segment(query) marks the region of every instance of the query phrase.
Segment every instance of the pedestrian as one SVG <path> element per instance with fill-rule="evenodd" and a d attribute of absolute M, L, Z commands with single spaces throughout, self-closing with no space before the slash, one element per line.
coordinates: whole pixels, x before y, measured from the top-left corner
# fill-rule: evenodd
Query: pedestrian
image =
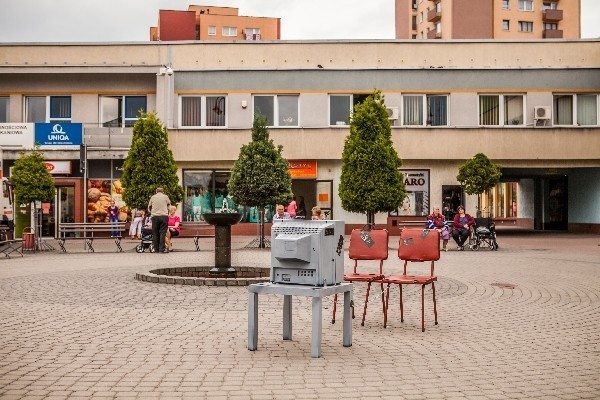
<path fill-rule="evenodd" d="M 171 238 L 179 236 L 180 232 L 180 224 L 181 220 L 179 216 L 175 215 L 176 207 L 174 206 L 170 206 L 169 209 L 168 228 L 166 236 L 166 241 L 167 249 L 169 252 L 173 251 Z"/>
<path fill-rule="evenodd" d="M 316 206 L 311 209 L 311 220 L 322 220 L 324 219 L 324 215 L 320 207 Z"/>
<path fill-rule="evenodd" d="M 297 213 L 297 206 L 296 199 L 295 195 L 292 199 L 292 201 L 288 204 L 287 208 L 286 212 L 287 211 L 291 218 L 295 218 Z"/>
<path fill-rule="evenodd" d="M 435 229 L 439 232 L 441 237 L 443 241 L 443 251 L 447 252 L 447 244 L 450 237 L 450 234 L 448 230 L 447 222 L 444 215 L 440 211 L 439 206 L 434 206 L 432 213 L 428 215 L 427 220 L 429 229 Z"/>
<path fill-rule="evenodd" d="M 471 227 L 474 223 L 474 219 L 470 215 L 465 213 L 464 205 L 459 205 L 457 208 L 457 213 L 454 217 L 452 234 L 453 238 L 457 243 L 460 250 L 464 250 L 464 243 L 468 238 L 470 234 Z"/>
<path fill-rule="evenodd" d="M 119 236 L 119 232 L 117 226 L 114 224 L 118 222 L 118 216 L 119 212 L 118 208 L 115 204 L 115 200 L 111 200 L 110 205 L 107 209 L 108 217 L 109 217 L 109 221 L 111 224 L 111 237 L 117 237 Z"/>
<path fill-rule="evenodd" d="M 151 198 L 149 202 L 148 209 L 151 213 L 152 217 L 152 235 L 154 252 L 168 253 L 165 243 L 167 230 L 168 230 L 168 220 L 169 208 L 171 204 L 168 196 L 163 193 L 163 188 L 158 187 L 155 194 Z"/>
<path fill-rule="evenodd" d="M 289 213 L 285 211 L 284 206 L 280 204 L 276 205 L 276 212 L 274 216 L 273 217 L 273 221 L 291 219 L 291 217 Z"/>
<path fill-rule="evenodd" d="M 131 209 L 132 220 L 129 233 L 132 240 L 136 238 L 141 240 L 141 233 L 143 222 L 143 217 L 144 211 L 137 209 Z"/>

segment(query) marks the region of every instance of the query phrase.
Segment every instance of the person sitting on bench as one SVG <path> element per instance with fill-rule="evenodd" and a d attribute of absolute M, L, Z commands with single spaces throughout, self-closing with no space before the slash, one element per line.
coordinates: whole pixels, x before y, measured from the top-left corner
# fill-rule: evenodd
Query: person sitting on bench
<path fill-rule="evenodd" d="M 171 238 L 179 236 L 180 232 L 180 223 L 181 221 L 179 216 L 175 215 L 176 207 L 172 205 L 169 209 L 168 229 L 166 236 L 166 243 L 168 251 L 173 251 Z"/>

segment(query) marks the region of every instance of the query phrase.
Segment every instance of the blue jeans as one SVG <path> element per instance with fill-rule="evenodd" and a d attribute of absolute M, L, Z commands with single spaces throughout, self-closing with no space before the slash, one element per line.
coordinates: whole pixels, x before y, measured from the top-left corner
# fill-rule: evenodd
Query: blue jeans
<path fill-rule="evenodd" d="M 111 237 L 114 237 L 119 236 L 119 231 L 117 230 L 112 230 L 111 233 Z M 109 218 L 110 222 L 110 223 L 114 223 L 118 222 L 118 218 L 111 218 L 113 217 Z M 116 229 L 116 226 L 115 227 Z"/>

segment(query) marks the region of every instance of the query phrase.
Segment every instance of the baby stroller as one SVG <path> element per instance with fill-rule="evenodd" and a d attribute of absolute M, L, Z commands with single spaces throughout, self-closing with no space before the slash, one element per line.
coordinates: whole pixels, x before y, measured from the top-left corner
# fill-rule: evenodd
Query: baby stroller
<path fill-rule="evenodd" d="M 147 222 L 142 228 L 142 235 L 141 242 L 136 247 L 136 252 L 141 253 L 148 249 L 152 252 L 154 251 L 153 241 L 152 230 L 151 222 Z M 150 219 L 147 220 L 150 221 Z"/>
<path fill-rule="evenodd" d="M 497 243 L 496 236 L 495 224 L 491 218 L 475 218 L 475 224 L 473 232 L 473 236 L 471 240 L 471 249 L 476 251 L 482 248 L 488 248 L 491 250 L 498 250 L 499 247 Z"/>

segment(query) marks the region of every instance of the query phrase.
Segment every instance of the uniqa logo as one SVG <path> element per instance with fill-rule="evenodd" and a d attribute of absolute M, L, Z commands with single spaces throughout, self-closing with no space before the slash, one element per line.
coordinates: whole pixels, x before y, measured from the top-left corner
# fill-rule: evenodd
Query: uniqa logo
<path fill-rule="evenodd" d="M 49 134 L 48 137 L 49 140 L 57 140 L 66 141 L 70 140 L 68 136 L 63 130 L 62 126 L 59 124 L 55 124 L 52 129 L 52 133 Z"/>

